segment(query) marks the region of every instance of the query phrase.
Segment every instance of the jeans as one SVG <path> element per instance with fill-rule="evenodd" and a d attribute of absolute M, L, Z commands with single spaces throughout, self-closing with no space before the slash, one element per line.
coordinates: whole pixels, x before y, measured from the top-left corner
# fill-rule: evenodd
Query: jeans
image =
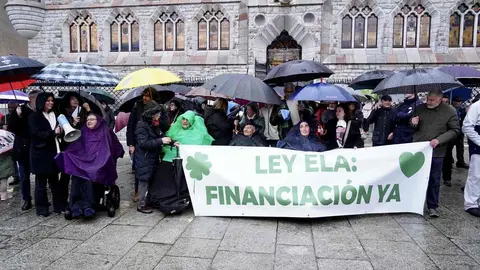
<path fill-rule="evenodd" d="M 432 160 L 431 168 L 427 190 L 426 199 L 427 197 L 427 205 L 428 209 L 436 209 L 438 208 L 440 191 L 440 185 L 442 170 L 443 157 L 433 157 Z"/>
<path fill-rule="evenodd" d="M 95 204 L 94 192 L 93 187 L 93 183 L 90 181 L 76 176 L 72 176 L 71 183 L 70 203 L 70 207 L 72 212 L 79 212 L 83 213 L 84 210 L 88 208 L 93 208 Z"/>
<path fill-rule="evenodd" d="M 139 191 L 138 207 L 142 207 L 146 206 L 147 202 L 147 195 L 149 183 L 145 181 L 140 181 L 139 184 Z"/>
<path fill-rule="evenodd" d="M 32 199 L 31 195 L 30 174 L 30 166 L 29 161 L 18 161 L 19 174 L 20 178 L 20 187 L 23 201 L 31 201 Z"/>
<path fill-rule="evenodd" d="M 47 181 L 52 193 L 52 197 L 54 212 L 60 212 L 64 210 L 64 209 L 59 200 L 58 184 L 59 180 L 58 178 L 58 174 L 54 173 L 54 174 L 45 175 L 37 174 L 35 177 L 35 202 L 36 212 L 38 215 L 43 214 L 49 214 L 49 204 L 47 192 Z"/>

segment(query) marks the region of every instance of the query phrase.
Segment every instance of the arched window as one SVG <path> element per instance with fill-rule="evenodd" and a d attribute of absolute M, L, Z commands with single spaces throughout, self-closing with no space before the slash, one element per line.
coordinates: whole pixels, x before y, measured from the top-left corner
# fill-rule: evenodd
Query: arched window
<path fill-rule="evenodd" d="M 480 21 L 479 17 L 480 11 L 480 3 L 475 3 L 477 4 L 468 6 L 465 4 L 461 4 L 450 16 L 449 46 L 450 47 L 480 47 Z"/>
<path fill-rule="evenodd" d="M 228 19 L 221 11 L 217 11 L 214 15 L 209 10 L 203 14 L 202 18 L 198 22 L 198 50 L 230 50 L 230 24 Z"/>
<path fill-rule="evenodd" d="M 127 16 L 119 15 L 117 16 L 110 26 L 110 31 L 111 45 L 110 47 L 111 51 L 122 51 L 120 52 L 129 51 L 139 51 L 140 46 L 139 43 L 139 23 L 134 19 L 132 15 L 128 14 Z"/>
<path fill-rule="evenodd" d="M 409 5 L 405 5 L 400 12 L 395 15 L 393 25 L 393 48 L 400 48 L 404 47 L 408 48 L 425 47 L 430 47 L 430 39 L 431 17 L 425 10 L 425 9 L 421 4 L 413 8 Z"/>
<path fill-rule="evenodd" d="M 162 13 L 157 20 L 154 25 L 154 41 L 155 39 L 154 48 L 155 51 L 174 51 L 172 50 L 180 51 L 184 51 L 185 34 L 184 27 L 184 23 L 174 11 L 172 14 Z"/>
<path fill-rule="evenodd" d="M 377 16 L 373 13 L 371 8 L 368 6 L 366 6 L 360 10 L 356 7 L 352 7 L 346 15 L 342 19 L 342 48 L 376 48 L 377 46 L 378 20 Z"/>
<path fill-rule="evenodd" d="M 97 26 L 89 16 L 78 16 L 70 25 L 69 29 L 70 35 L 70 52 L 74 53 L 83 52 L 98 52 Z"/>

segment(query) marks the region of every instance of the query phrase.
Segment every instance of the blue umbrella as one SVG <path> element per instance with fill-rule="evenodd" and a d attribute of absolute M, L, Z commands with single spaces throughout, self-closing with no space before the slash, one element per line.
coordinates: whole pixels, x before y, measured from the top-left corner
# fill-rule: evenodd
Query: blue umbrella
<path fill-rule="evenodd" d="M 457 97 L 460 97 L 462 101 L 466 101 L 470 99 L 472 94 L 472 89 L 467 87 L 455 87 L 457 88 L 453 88 L 445 90 L 443 93 L 448 96 L 450 100 L 452 100 Z"/>
<path fill-rule="evenodd" d="M 24 103 L 29 102 L 29 98 L 27 94 L 23 92 L 15 90 L 11 90 L 9 91 L 1 92 L 0 95 L 0 104 L 5 104 L 11 102 L 20 103 Z"/>
<path fill-rule="evenodd" d="M 348 91 L 343 88 L 339 86 L 327 83 L 322 82 L 308 85 L 295 92 L 289 99 L 291 100 L 310 101 L 315 101 L 338 102 L 358 102 Z"/>

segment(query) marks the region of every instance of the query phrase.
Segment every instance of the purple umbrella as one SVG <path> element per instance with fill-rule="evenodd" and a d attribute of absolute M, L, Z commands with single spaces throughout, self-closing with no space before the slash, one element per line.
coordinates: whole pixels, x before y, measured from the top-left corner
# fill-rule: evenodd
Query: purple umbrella
<path fill-rule="evenodd" d="M 347 90 L 339 86 L 327 83 L 314 83 L 306 86 L 297 91 L 289 98 L 290 100 L 309 101 L 315 101 L 338 102 L 358 102 Z"/>
<path fill-rule="evenodd" d="M 439 68 L 439 70 L 450 75 L 459 81 L 463 84 L 469 86 L 475 86 L 480 85 L 480 71 L 476 69 L 466 66 L 447 66 L 449 67 L 445 67 Z"/>

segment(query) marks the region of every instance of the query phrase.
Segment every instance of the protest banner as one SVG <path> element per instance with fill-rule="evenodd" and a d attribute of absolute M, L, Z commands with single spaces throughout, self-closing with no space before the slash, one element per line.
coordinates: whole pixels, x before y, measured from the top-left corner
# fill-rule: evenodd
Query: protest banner
<path fill-rule="evenodd" d="M 318 153 L 296 151 L 274 148 L 214 146 L 201 146 L 181 145 L 180 150 L 187 182 L 195 214 L 199 216 L 323 217 L 377 213 L 390 213 L 407 212 L 423 214 L 424 203 L 432 158 L 432 149 L 428 142 L 416 143 L 357 149 L 340 149 Z"/>

